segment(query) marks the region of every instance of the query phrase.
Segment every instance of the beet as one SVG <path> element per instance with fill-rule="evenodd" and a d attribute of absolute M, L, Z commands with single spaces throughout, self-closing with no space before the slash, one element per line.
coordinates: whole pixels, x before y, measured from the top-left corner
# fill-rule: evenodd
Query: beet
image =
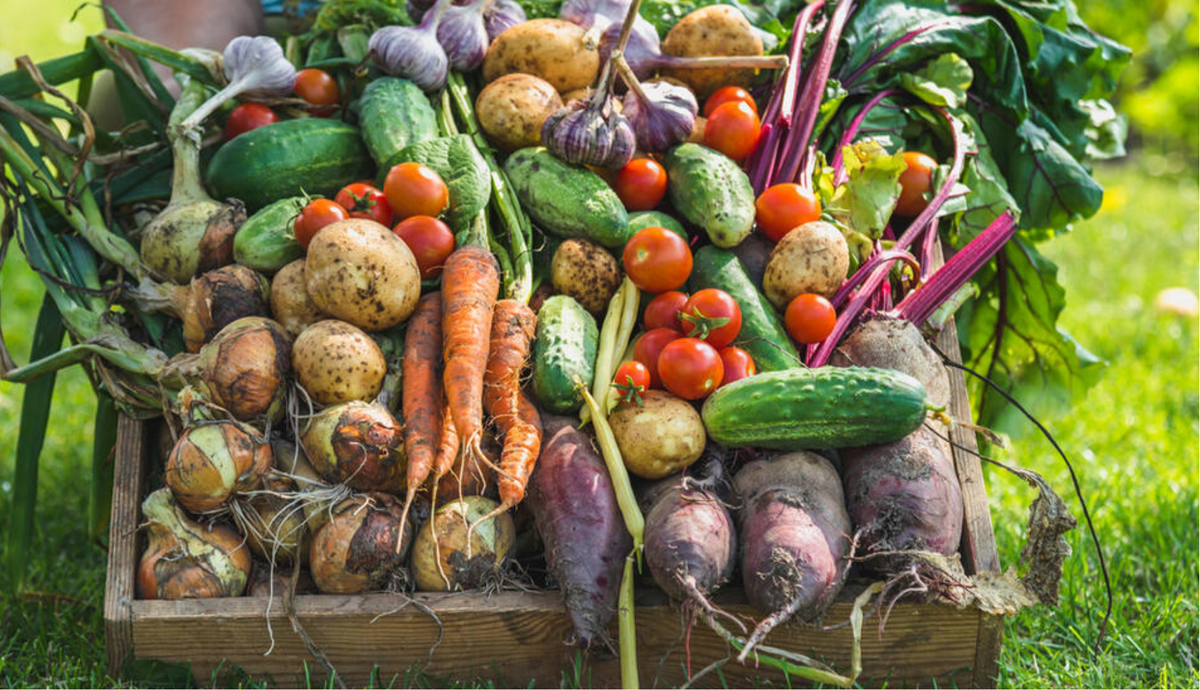
<path fill-rule="evenodd" d="M 963 507 L 961 491 L 947 443 L 925 426 L 905 438 L 891 443 L 842 450 L 843 480 L 848 510 L 858 537 L 858 549 L 865 554 L 884 551 L 916 550 L 933 551 L 949 557 L 958 552 L 961 538 Z M 882 558 L 867 561 L 873 569 L 893 572 L 903 567 L 904 558 Z"/>
<path fill-rule="evenodd" d="M 830 357 L 830 364 L 839 367 L 856 366 L 888 368 L 908 374 L 920 381 L 925 388 L 932 404 L 936 406 L 948 406 L 950 399 L 949 377 L 946 368 L 938 354 L 930 347 L 917 327 L 907 320 L 881 314 L 876 315 L 851 329 Z"/>
<path fill-rule="evenodd" d="M 532 509 L 538 531 L 544 544 L 547 563 L 560 588 L 580 646 L 588 649 L 596 642 L 612 647 L 605 630 L 616 611 L 617 597 L 625 559 L 632 549 L 632 540 L 624 525 L 605 462 L 595 449 L 591 438 L 575 427 L 576 420 L 543 414 L 544 440 L 540 457 L 532 476 L 526 503 Z"/>

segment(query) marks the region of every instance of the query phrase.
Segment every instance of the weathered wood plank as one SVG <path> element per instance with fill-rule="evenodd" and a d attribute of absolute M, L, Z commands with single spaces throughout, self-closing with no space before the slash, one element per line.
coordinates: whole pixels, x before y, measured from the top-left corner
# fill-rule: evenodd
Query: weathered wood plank
<path fill-rule="evenodd" d="M 124 415 L 119 418 L 115 451 L 114 486 L 112 503 L 104 615 L 109 667 L 109 673 L 115 677 L 124 662 L 134 651 L 132 614 L 129 606 L 134 598 L 134 579 L 138 557 L 137 528 L 147 460 L 146 424 Z"/>

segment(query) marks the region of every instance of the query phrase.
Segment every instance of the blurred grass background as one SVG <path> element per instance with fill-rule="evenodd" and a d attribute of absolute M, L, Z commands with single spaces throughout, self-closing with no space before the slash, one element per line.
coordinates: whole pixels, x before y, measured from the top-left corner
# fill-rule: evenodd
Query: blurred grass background
<path fill-rule="evenodd" d="M 1200 265 L 1196 164 L 1198 121 L 1197 5 L 1186 0 L 1087 0 L 1079 9 L 1092 27 L 1133 47 L 1136 55 L 1123 83 L 1118 108 L 1131 118 L 1131 156 L 1096 172 L 1108 191 L 1102 212 L 1046 246 L 1046 254 L 1059 264 L 1069 300 L 1061 325 L 1111 365 L 1082 405 L 1045 421 L 1074 461 L 1104 543 L 1117 599 L 1105 646 L 1095 657 L 1091 647 L 1105 605 L 1097 560 L 1082 525 L 1072 536 L 1074 555 L 1067 561 L 1060 607 L 1024 611 L 1007 624 L 999 684 L 1004 687 L 1196 687 L 1198 683 L 1198 496 L 1197 458 L 1200 453 L 1200 336 L 1195 319 L 1160 312 L 1152 305 L 1160 289 L 1179 285 L 1196 292 Z M 184 669 L 144 663 L 129 667 L 121 680 L 106 676 L 102 617 L 105 559 L 103 545 L 89 542 L 84 525 L 95 401 L 85 375 L 76 367 L 59 375 L 41 466 L 35 555 L 24 597 L 0 600 L 0 686 L 175 686 L 192 682 Z M 21 54 L 41 60 L 77 50 L 85 36 L 101 28 L 100 12 L 91 6 L 70 22 L 79 0 L 0 0 L 0 72 Z M 15 250 L 0 271 L 0 299 L 7 342 L 19 362 L 27 355 L 43 288 Z M 1025 537 L 1026 508 L 1034 493 L 1019 480 L 988 469 L 989 493 L 1003 564 L 1015 564 Z M 22 388 L 0 381 L 0 517 L 0 531 L 6 526 Z M 1006 456 L 1045 475 L 1071 505 L 1069 476 L 1044 439 L 1031 435 L 1016 439 Z"/>

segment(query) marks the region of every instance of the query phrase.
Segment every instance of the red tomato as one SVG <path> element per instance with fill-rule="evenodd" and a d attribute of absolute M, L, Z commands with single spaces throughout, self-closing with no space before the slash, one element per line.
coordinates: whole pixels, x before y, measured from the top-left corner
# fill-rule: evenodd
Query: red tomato
<path fill-rule="evenodd" d="M 658 206 L 666 192 L 667 184 L 666 170 L 657 162 L 648 158 L 634 158 L 617 173 L 615 184 L 615 190 L 628 211 L 650 210 Z"/>
<path fill-rule="evenodd" d="M 641 393 L 645 392 L 651 385 L 651 377 L 649 369 L 641 361 L 632 360 L 623 363 L 619 366 L 614 377 L 613 385 L 616 390 L 616 396 L 618 400 L 632 402 L 641 406 Z"/>
<path fill-rule="evenodd" d="M 907 151 L 902 155 L 908 168 L 900 174 L 901 193 L 894 211 L 898 215 L 910 218 L 918 216 L 928 205 L 925 195 L 930 191 L 932 184 L 932 177 L 938 166 L 937 161 L 925 154 L 913 151 Z"/>
<path fill-rule="evenodd" d="M 436 278 L 441 272 L 446 260 L 455 248 L 455 238 L 453 233 L 445 223 L 432 216 L 411 216 L 397 224 L 394 231 L 408 246 L 416 258 L 421 278 L 425 280 Z"/>
<path fill-rule="evenodd" d="M 689 400 L 698 400 L 704 398 L 722 384 L 724 369 L 721 357 L 713 347 L 704 341 L 693 338 L 681 338 L 668 343 L 659 355 L 658 364 L 659 375 L 665 388 L 674 395 Z"/>
<path fill-rule="evenodd" d="M 340 98 L 340 93 L 336 80 L 324 70 L 310 68 L 301 70 L 297 73 L 293 89 L 296 94 L 313 106 L 329 106 L 309 108 L 310 112 L 321 117 L 327 117 L 335 111 Z"/>
<path fill-rule="evenodd" d="M 703 340 L 715 348 L 722 348 L 732 343 L 740 331 L 742 320 L 740 308 L 736 301 L 726 292 L 715 288 L 708 288 L 696 292 L 689 298 L 682 311 L 680 318 L 685 335 Z"/>
<path fill-rule="evenodd" d="M 413 216 L 422 215 L 436 217 L 446 209 L 448 202 L 448 190 L 442 178 L 432 169 L 415 162 L 407 162 L 393 166 L 387 174 L 384 185 L 384 192 L 395 217 L 400 220 Z"/>
<path fill-rule="evenodd" d="M 631 281 L 641 290 L 652 293 L 660 293 L 675 290 L 684 285 L 692 270 L 693 257 L 685 240 L 670 230 L 660 227 L 650 227 L 637 232 L 627 243 L 623 251 L 623 266 Z"/>
<path fill-rule="evenodd" d="M 785 313 L 785 326 L 792 338 L 803 344 L 814 344 L 825 340 L 834 329 L 837 316 L 834 308 L 827 298 L 816 294 L 807 293 L 796 296 L 789 304 Z"/>
<path fill-rule="evenodd" d="M 795 183 L 780 183 L 767 188 L 756 200 L 756 223 L 764 235 L 773 242 L 778 242 L 793 229 L 808 222 L 819 220 L 821 215 L 821 203 L 812 192 Z"/>
<path fill-rule="evenodd" d="M 723 380 L 721 385 L 725 385 L 741 379 L 756 375 L 757 369 L 752 357 L 745 349 L 729 346 L 719 350 L 724 370 Z"/>
<path fill-rule="evenodd" d="M 353 183 L 342 188 L 335 197 L 335 201 L 349 212 L 351 218 L 361 218 L 373 220 L 385 226 L 392 226 L 393 213 L 383 192 L 371 185 L 360 183 Z"/>
<path fill-rule="evenodd" d="M 688 294 L 678 291 L 668 291 L 655 296 L 647 305 L 643 317 L 644 326 L 648 330 L 663 327 L 682 331 L 682 325 L 679 318 L 680 312 L 688 300 Z"/>
<path fill-rule="evenodd" d="M 320 229 L 332 223 L 348 219 L 350 214 L 341 206 L 331 199 L 313 199 L 307 204 L 293 223 L 293 231 L 297 241 L 306 251 L 311 240 Z"/>
<path fill-rule="evenodd" d="M 636 342 L 633 353 L 634 359 L 646 366 L 650 374 L 651 381 L 650 388 L 662 388 L 662 382 L 658 374 L 658 362 L 660 354 L 667 344 L 683 337 L 681 332 L 668 328 L 656 328 L 645 332 Z"/>
<path fill-rule="evenodd" d="M 724 104 L 730 102 L 743 102 L 750 106 L 757 115 L 757 106 L 752 96 L 746 89 L 736 86 L 725 86 L 714 92 L 705 102 L 702 115 L 706 118 L 710 117 L 715 109 Z"/>
<path fill-rule="evenodd" d="M 753 152 L 757 146 L 761 130 L 761 124 L 755 109 L 741 101 L 734 101 L 718 106 L 708 118 L 705 125 L 704 142 L 707 146 L 723 153 L 733 160 L 742 160 Z"/>
<path fill-rule="evenodd" d="M 237 106 L 229 115 L 224 126 L 223 139 L 227 141 L 241 134 L 263 126 L 279 122 L 280 118 L 269 107 L 256 103 L 244 103 Z"/>

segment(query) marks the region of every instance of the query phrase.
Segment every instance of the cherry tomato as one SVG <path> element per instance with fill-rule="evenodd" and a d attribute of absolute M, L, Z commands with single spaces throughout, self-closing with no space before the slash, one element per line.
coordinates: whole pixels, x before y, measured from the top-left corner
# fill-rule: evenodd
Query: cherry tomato
<path fill-rule="evenodd" d="M 722 360 L 716 349 L 704 341 L 693 338 L 680 338 L 667 344 L 659 355 L 658 364 L 659 375 L 665 388 L 674 395 L 689 400 L 702 399 L 722 384 L 724 373 Z"/>
<path fill-rule="evenodd" d="M 718 106 L 708 118 L 705 125 L 704 142 L 707 146 L 721 152 L 733 160 L 742 160 L 753 152 L 757 146 L 761 130 L 761 124 L 758 116 L 754 109 L 742 101 L 734 101 Z"/>
<path fill-rule="evenodd" d="M 715 348 L 722 348 L 732 343 L 740 331 L 742 320 L 741 310 L 736 301 L 725 291 L 713 288 L 697 291 L 689 298 L 682 311 L 680 318 L 685 335 L 703 340 Z"/>
<path fill-rule="evenodd" d="M 670 230 L 660 227 L 650 227 L 637 232 L 627 243 L 623 251 L 623 266 L 631 281 L 641 290 L 652 293 L 661 293 L 678 289 L 685 283 L 691 272 L 694 259 L 685 240 Z"/>
<path fill-rule="evenodd" d="M 757 115 L 757 106 L 752 96 L 746 89 L 736 86 L 726 86 L 717 90 L 706 100 L 702 114 L 706 118 L 710 117 L 715 109 L 724 104 L 730 102 L 743 102 L 750 106 Z"/>
<path fill-rule="evenodd" d="M 430 216 L 417 215 L 407 218 L 395 226 L 394 231 L 408 246 L 416 258 L 421 278 L 425 280 L 436 278 L 441 272 L 446 260 L 455 248 L 455 238 L 453 233 L 445 223 Z"/>
<path fill-rule="evenodd" d="M 237 106 L 229 115 L 224 126 L 223 139 L 227 141 L 241 134 L 263 126 L 279 122 L 280 118 L 269 107 L 256 103 L 244 103 Z"/>
<path fill-rule="evenodd" d="M 633 353 L 634 359 L 647 367 L 651 379 L 650 388 L 662 389 L 662 382 L 658 373 L 658 362 L 660 354 L 667 344 L 683 337 L 681 332 L 668 328 L 656 328 L 647 331 L 636 340 Z"/>
<path fill-rule="evenodd" d="M 679 330 L 683 328 L 679 318 L 681 311 L 688 300 L 688 294 L 678 291 L 668 291 L 655 296 L 647 305 L 643 317 L 644 326 L 648 330 L 663 327 Z"/>
<path fill-rule="evenodd" d="M 353 183 L 342 188 L 335 197 L 335 201 L 349 212 L 351 218 L 358 218 L 369 219 L 390 227 L 393 220 L 393 213 L 383 192 L 372 185 L 360 183 Z"/>
<path fill-rule="evenodd" d="M 756 375 L 757 369 L 752 357 L 747 351 L 738 347 L 730 346 L 718 350 L 724 369 L 724 377 L 721 385 L 725 385 L 741 379 Z"/>
<path fill-rule="evenodd" d="M 650 210 L 658 206 L 666 192 L 667 184 L 666 170 L 657 162 L 648 158 L 634 158 L 617 173 L 615 184 L 615 190 L 628 211 Z"/>
<path fill-rule="evenodd" d="M 321 117 L 327 117 L 335 111 L 340 98 L 340 93 L 336 80 L 328 73 L 319 69 L 310 68 L 301 70 L 297 73 L 293 91 L 312 106 L 327 106 L 310 108 L 310 112 Z"/>
<path fill-rule="evenodd" d="M 441 177 L 431 169 L 416 162 L 407 162 L 393 166 L 387 174 L 384 185 L 384 193 L 396 219 L 403 219 L 413 216 L 421 215 L 437 217 L 448 205 L 448 189 Z"/>
<path fill-rule="evenodd" d="M 900 174 L 901 193 L 894 211 L 897 215 L 911 218 L 919 215 L 929 204 L 924 195 L 931 190 L 933 173 L 938 167 L 937 161 L 925 154 L 913 151 L 907 151 L 902 155 L 908 168 Z"/>
<path fill-rule="evenodd" d="M 630 402 L 641 405 L 641 393 L 645 392 L 651 386 L 651 374 L 646 365 L 636 360 L 631 360 L 623 363 L 619 366 L 614 377 L 613 385 L 616 390 L 616 396 L 618 400 Z"/>
<path fill-rule="evenodd" d="M 808 222 L 819 220 L 821 215 L 821 205 L 814 193 L 795 183 L 780 183 L 767 188 L 756 200 L 756 223 L 764 235 L 773 242 L 778 242 L 793 229 Z"/>
<path fill-rule="evenodd" d="M 785 313 L 785 326 L 792 338 L 803 344 L 814 344 L 825 340 L 834 329 L 837 316 L 834 308 L 827 298 L 816 294 L 807 293 L 796 296 L 789 304 Z"/>
<path fill-rule="evenodd" d="M 341 206 L 331 199 L 312 199 L 303 209 L 294 222 L 293 229 L 296 240 L 306 251 L 311 240 L 320 229 L 332 223 L 348 219 L 350 214 Z"/>

